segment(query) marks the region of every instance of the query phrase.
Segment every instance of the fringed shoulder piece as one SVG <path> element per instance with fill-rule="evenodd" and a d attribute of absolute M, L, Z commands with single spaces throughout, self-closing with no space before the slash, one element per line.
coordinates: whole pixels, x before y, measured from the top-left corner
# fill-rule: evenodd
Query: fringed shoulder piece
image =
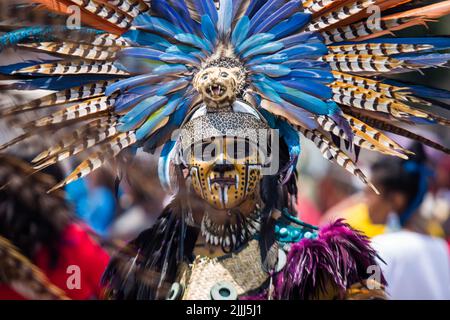
<path fill-rule="evenodd" d="M 182 241 L 182 220 L 180 216 L 181 205 L 179 199 L 175 198 L 164 210 L 154 225 L 143 232 L 112 258 L 102 278 L 102 284 L 107 287 L 107 298 L 118 300 L 149 300 L 164 299 L 175 277 L 180 262 L 178 250 L 182 250 L 183 259 L 189 259 L 198 233 L 187 226 L 185 239 Z"/>
<path fill-rule="evenodd" d="M 353 229 L 341 219 L 319 230 L 317 238 L 304 238 L 297 242 L 290 245 L 287 257 L 287 263 L 281 272 L 275 278 L 275 295 L 277 299 L 292 299 L 345 298 L 347 290 L 353 285 L 360 282 L 362 283 L 373 275 L 373 271 L 368 267 L 377 266 L 377 254 L 371 246 L 368 238 L 360 232 Z M 385 285 L 385 280 L 380 270 L 379 277 L 380 284 Z"/>

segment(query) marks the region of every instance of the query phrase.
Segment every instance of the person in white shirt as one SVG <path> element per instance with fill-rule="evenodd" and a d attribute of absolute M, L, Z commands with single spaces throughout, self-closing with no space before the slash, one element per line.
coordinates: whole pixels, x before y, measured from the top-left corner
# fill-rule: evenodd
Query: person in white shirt
<path fill-rule="evenodd" d="M 383 223 L 388 225 L 386 234 L 374 237 L 372 243 L 374 247 L 385 264 L 380 264 L 388 285 L 386 289 L 390 299 L 399 300 L 450 300 L 450 255 L 448 246 L 444 240 L 427 235 L 414 228 L 414 217 L 428 190 L 428 181 L 433 172 L 425 165 L 426 157 L 421 146 L 417 145 L 414 150 L 416 154 L 411 160 L 383 159 L 372 166 L 372 181 L 380 190 L 381 196 L 368 194 L 368 206 L 372 216 L 379 223 Z"/>

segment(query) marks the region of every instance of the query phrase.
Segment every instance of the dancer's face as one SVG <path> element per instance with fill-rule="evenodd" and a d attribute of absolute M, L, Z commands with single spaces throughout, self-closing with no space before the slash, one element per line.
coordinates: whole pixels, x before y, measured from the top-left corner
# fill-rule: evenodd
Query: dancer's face
<path fill-rule="evenodd" d="M 221 138 L 213 138 L 202 143 L 197 143 L 191 150 L 190 156 L 188 158 L 188 165 L 191 177 L 192 186 L 198 196 L 199 196 L 213 207 L 217 209 L 230 209 L 238 207 L 242 203 L 257 190 L 261 176 L 261 167 L 260 154 L 257 146 L 249 141 L 231 137 L 225 137 Z"/>

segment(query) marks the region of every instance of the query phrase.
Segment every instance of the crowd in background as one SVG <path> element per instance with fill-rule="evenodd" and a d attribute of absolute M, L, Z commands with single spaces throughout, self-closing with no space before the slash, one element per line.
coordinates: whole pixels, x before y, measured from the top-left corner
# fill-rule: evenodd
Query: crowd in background
<path fill-rule="evenodd" d="M 10 240 L 29 260 L 44 271 L 50 282 L 66 291 L 67 297 L 74 299 L 101 299 L 103 290 L 99 285 L 102 274 L 112 253 L 153 224 L 165 205 L 169 203 L 171 195 L 162 189 L 158 181 L 156 158 L 150 155 L 139 154 L 133 161 L 121 163 L 120 169 L 113 166 L 98 170 L 89 176 L 67 186 L 63 193 L 48 194 L 43 190 L 64 176 L 64 170 L 56 166 L 47 169 L 43 178 L 31 172 L 27 164 L 16 158 L 0 156 L 0 236 Z M 340 168 L 316 158 L 321 156 L 303 140 L 303 152 L 299 167 L 300 172 L 297 208 L 299 218 L 308 223 L 319 225 L 324 225 L 338 218 L 344 218 L 354 227 L 367 235 L 380 255 L 382 270 L 388 282 L 387 293 L 394 299 L 450 299 L 450 156 L 436 152 L 419 144 L 410 145 L 416 155 L 407 160 L 365 153 L 359 161 L 379 191 L 380 195 L 363 186 Z M 9 282 L 0 275 L 0 299 L 36 298 L 20 285 Z M 83 270 L 82 283 L 83 290 L 66 290 L 67 267 L 76 264 Z"/>
<path fill-rule="evenodd" d="M 11 248 L 25 257 L 11 262 L 4 258 L 6 253 L 0 250 L 0 299 L 32 299 L 40 297 L 27 274 L 21 275 L 20 263 L 34 265 L 44 272 L 48 282 L 61 289 L 66 297 L 72 299 L 102 299 L 104 289 L 100 285 L 100 279 L 112 253 L 152 225 L 171 197 L 159 184 L 154 156 L 138 154 L 134 161 L 122 165 L 119 170 L 113 165 L 96 171 L 87 177 L 67 186 L 63 192 L 47 194 L 48 189 L 67 174 L 74 163 L 66 162 L 63 167 L 54 166 L 47 169 L 44 174 L 33 174 L 26 163 L 33 155 L 23 150 L 14 153 L 16 158 L 0 155 L 0 243 L 5 239 L 11 243 Z M 380 157 L 371 152 L 362 152 L 358 163 L 369 176 L 381 193 L 377 196 L 339 167 L 328 163 L 311 143 L 302 138 L 302 151 L 299 167 L 298 197 L 297 208 L 299 218 L 308 223 L 322 226 L 338 218 L 344 218 L 354 227 L 370 237 L 382 260 L 381 264 L 388 283 L 387 291 L 392 299 L 450 299 L 450 156 L 419 145 L 410 145 L 416 151 L 416 156 L 407 161 L 390 157 Z M 417 73 L 407 75 L 432 86 L 448 89 L 450 73 L 436 69 L 426 71 L 426 78 Z M 67 269 L 75 264 L 82 270 L 80 288 L 75 290 L 67 288 Z M 449 131 L 432 133 L 424 126 L 422 134 L 445 145 L 450 145 Z M 431 24 L 429 32 L 436 34 L 447 34 L 450 17 L 445 17 L 440 24 Z M 4 142 L 17 135 L 8 126 L 0 125 L 0 137 Z M 425 31 L 418 27 L 409 31 L 418 36 Z M 406 146 L 412 143 L 393 137 Z M 400 36 L 408 36 L 407 33 L 396 32 Z"/>

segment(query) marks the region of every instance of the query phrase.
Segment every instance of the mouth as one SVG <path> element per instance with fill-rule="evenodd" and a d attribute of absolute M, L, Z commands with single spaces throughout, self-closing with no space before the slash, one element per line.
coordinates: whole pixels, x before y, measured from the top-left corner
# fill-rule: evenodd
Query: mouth
<path fill-rule="evenodd" d="M 212 97 L 218 97 L 222 96 L 226 92 L 226 88 L 223 86 L 219 84 L 212 84 L 214 85 L 210 85 L 207 89 L 207 93 Z"/>
<path fill-rule="evenodd" d="M 217 183 L 218 185 L 223 187 L 224 186 L 228 186 L 235 185 L 236 181 L 236 179 L 231 177 L 218 177 L 210 180 L 211 184 Z"/>

